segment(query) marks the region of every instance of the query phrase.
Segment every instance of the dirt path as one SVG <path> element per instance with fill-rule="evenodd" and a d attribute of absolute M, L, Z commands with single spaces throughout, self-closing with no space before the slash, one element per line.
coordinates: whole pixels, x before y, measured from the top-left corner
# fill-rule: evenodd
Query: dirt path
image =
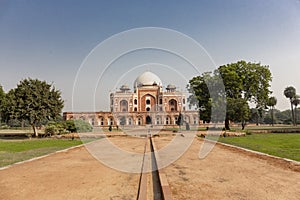
<path fill-rule="evenodd" d="M 300 195 L 300 173 L 294 170 L 296 169 L 291 170 L 289 165 L 272 159 L 262 159 L 258 156 L 235 149 L 226 147 L 219 145 L 215 146 L 212 152 L 203 160 L 198 159 L 198 155 L 202 142 L 196 139 L 185 154 L 179 159 L 168 167 L 164 169 L 171 188 L 174 199 L 231 199 L 299 199 Z M 156 138 L 155 141 L 158 147 L 165 146 L 170 140 L 170 138 Z"/>
<path fill-rule="evenodd" d="M 35 200 L 61 200 L 105 199 L 113 200 L 118 199 L 130 200 L 136 198 L 138 187 L 139 174 L 133 174 L 120 172 L 105 166 L 89 154 L 83 146 L 66 152 L 60 153 L 44 158 L 30 162 L 14 166 L 4 170 L 0 170 L 0 200 L 25 200 L 30 199 Z M 117 139 L 112 139 L 112 141 L 122 147 L 126 146 L 126 150 L 140 151 L 144 140 L 134 138 L 129 140 L 125 138 L 119 138 Z"/>
<path fill-rule="evenodd" d="M 300 173 L 292 170 L 286 166 L 270 161 L 252 156 L 237 150 L 217 145 L 209 155 L 203 160 L 198 160 L 198 154 L 202 142 L 198 140 L 194 140 L 193 144 L 183 156 L 164 170 L 171 188 L 174 199 L 270 199 L 297 199 L 300 195 Z M 41 199 L 45 200 L 60 199 L 66 200 L 99 199 L 135 199 L 138 187 L 139 174 L 135 174 L 123 173 L 112 169 L 105 166 L 91 156 L 85 148 L 81 147 L 65 152 L 56 154 L 45 158 L 14 166 L 4 170 L 0 170 L 0 199 L 6 200 L 27 199 Z M 123 138 L 111 138 L 113 143 L 129 151 L 141 152 L 143 147 L 144 139 L 121 137 Z M 161 137 L 154 140 L 159 148 L 170 142 L 171 137 Z"/>

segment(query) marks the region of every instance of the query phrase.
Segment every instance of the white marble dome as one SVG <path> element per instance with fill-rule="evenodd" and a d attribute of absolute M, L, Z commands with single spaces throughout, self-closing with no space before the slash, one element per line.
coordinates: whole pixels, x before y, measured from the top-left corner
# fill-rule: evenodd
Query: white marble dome
<path fill-rule="evenodd" d="M 160 86 L 162 85 L 162 81 L 161 80 L 158 76 L 151 72 L 147 71 L 148 72 L 145 72 L 136 78 L 136 79 L 134 83 L 134 88 L 136 87 L 145 86 L 156 85 L 160 85 Z"/>

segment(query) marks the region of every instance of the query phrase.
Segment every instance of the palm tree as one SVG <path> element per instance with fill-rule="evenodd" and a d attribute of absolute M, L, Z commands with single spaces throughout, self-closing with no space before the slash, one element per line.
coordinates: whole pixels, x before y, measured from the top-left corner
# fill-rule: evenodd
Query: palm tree
<path fill-rule="evenodd" d="M 267 107 L 268 105 L 271 109 L 271 112 L 272 126 L 274 126 L 274 111 L 273 113 L 274 108 L 277 103 L 277 101 L 276 97 L 273 96 L 269 98 L 267 103 Z"/>
<path fill-rule="evenodd" d="M 294 105 L 294 116 L 295 124 L 297 127 L 297 107 L 300 103 L 300 96 L 299 95 L 295 95 L 292 100 L 292 104 Z"/>
<path fill-rule="evenodd" d="M 292 120 L 293 124 L 295 124 L 295 120 L 294 115 L 293 105 L 292 101 L 296 94 L 296 89 L 292 86 L 288 86 L 290 87 L 285 88 L 284 93 L 285 97 L 290 99 L 291 106 L 292 116 Z"/>

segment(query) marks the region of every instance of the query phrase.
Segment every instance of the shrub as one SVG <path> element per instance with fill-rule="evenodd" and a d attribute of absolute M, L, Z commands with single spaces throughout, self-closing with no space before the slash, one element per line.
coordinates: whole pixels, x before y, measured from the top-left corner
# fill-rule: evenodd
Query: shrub
<path fill-rule="evenodd" d="M 54 122 L 50 121 L 50 123 L 49 121 L 45 128 L 45 134 L 50 135 L 54 135 L 59 134 L 66 133 L 66 126 L 65 122 Z"/>
<path fill-rule="evenodd" d="M 252 135 L 252 132 L 248 130 L 246 130 L 246 135 Z"/>
<path fill-rule="evenodd" d="M 206 136 L 206 134 L 202 133 L 201 134 L 197 134 L 198 137 L 205 138 Z"/>
<path fill-rule="evenodd" d="M 221 130 L 225 131 L 225 128 L 223 127 L 207 127 L 206 130 Z"/>
<path fill-rule="evenodd" d="M 67 130 L 73 133 L 76 132 L 90 132 L 94 129 L 93 128 L 88 122 L 81 120 L 67 120 L 66 123 L 66 130 Z"/>
<path fill-rule="evenodd" d="M 48 135 L 54 135 L 58 133 L 57 127 L 53 124 L 49 124 L 51 125 L 47 125 L 45 128 L 45 134 Z"/>
<path fill-rule="evenodd" d="M 5 124 L 1 124 L 1 129 L 9 129 L 10 127 L 9 126 Z"/>

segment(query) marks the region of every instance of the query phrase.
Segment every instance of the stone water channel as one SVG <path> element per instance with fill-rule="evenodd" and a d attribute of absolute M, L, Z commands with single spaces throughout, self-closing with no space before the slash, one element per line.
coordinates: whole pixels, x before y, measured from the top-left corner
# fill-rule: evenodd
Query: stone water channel
<path fill-rule="evenodd" d="M 167 182 L 162 180 L 163 172 L 159 170 L 158 171 L 156 155 L 157 156 L 158 156 L 155 152 L 155 147 L 153 144 L 152 136 L 148 134 L 145 138 L 145 142 L 143 162 L 141 169 L 141 173 L 139 183 L 138 191 L 137 196 L 137 200 L 153 200 L 168 200 L 172 199 L 170 190 L 168 184 L 167 187 L 162 185 L 163 182 Z M 146 152 L 150 152 L 150 154 L 148 153 Z"/>

